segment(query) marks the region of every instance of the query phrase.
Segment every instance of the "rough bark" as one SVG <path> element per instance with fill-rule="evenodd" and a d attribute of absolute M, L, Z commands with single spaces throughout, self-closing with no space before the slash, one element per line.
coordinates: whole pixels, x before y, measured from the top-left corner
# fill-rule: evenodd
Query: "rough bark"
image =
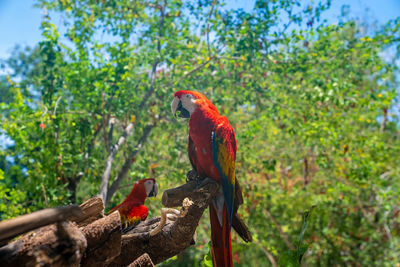
<path fill-rule="evenodd" d="M 83 226 L 87 225 L 95 221 L 104 217 L 104 214 L 103 214 L 105 206 L 101 198 L 100 197 L 96 197 L 90 199 L 83 203 L 79 206 L 81 209 L 84 215 L 80 218 L 74 218 L 76 217 L 70 218 L 74 221 L 77 222 L 80 227 Z"/>
<path fill-rule="evenodd" d="M 82 257 L 87 245 L 86 239 L 82 233 L 74 223 L 68 222 L 59 222 L 61 223 L 54 224 L 40 228 L 33 232 L 27 233 L 16 241 L 4 247 L 0 248 L 0 266 L 79 266 Z"/>
<path fill-rule="evenodd" d="M 108 216 L 101 219 L 97 220 L 81 229 L 87 241 L 87 248 L 81 264 L 83 266 L 105 266 L 121 253 L 121 222 L 119 213 L 120 212 L 116 211 Z"/>

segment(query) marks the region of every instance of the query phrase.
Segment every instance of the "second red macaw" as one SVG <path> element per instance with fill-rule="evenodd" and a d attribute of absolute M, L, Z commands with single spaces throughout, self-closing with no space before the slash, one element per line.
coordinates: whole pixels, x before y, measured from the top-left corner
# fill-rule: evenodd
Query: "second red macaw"
<path fill-rule="evenodd" d="M 152 197 L 157 195 L 158 191 L 158 186 L 154 178 L 150 178 L 148 179 L 143 179 L 136 182 L 127 198 L 119 205 L 111 209 L 108 213 L 118 210 L 120 214 L 122 226 L 123 230 L 128 228 L 132 228 L 142 221 L 146 219 L 148 215 L 148 208 L 144 205 L 146 197 Z"/>
<path fill-rule="evenodd" d="M 251 241 L 251 235 L 247 228 L 236 213 L 239 205 L 243 202 L 241 194 L 241 190 L 235 176 L 235 165 L 237 145 L 234 131 L 227 118 L 220 115 L 216 107 L 202 94 L 198 92 L 182 90 L 174 93 L 174 99 L 171 106 L 173 114 L 185 118 L 189 118 L 189 139 L 188 148 L 189 158 L 193 168 L 200 177 L 209 177 L 219 182 L 222 186 L 222 191 L 212 202 L 210 206 L 211 237 L 213 261 L 214 265 L 219 267 L 228 266 L 232 266 L 231 231 L 232 226 L 246 242 Z"/>

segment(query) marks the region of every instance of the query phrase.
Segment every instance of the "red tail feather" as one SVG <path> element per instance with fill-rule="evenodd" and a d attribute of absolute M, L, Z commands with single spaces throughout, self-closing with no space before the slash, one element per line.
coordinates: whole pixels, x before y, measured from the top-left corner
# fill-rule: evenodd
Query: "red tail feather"
<path fill-rule="evenodd" d="M 232 260 L 231 235 L 227 210 L 224 204 L 224 213 L 222 227 L 221 226 L 218 219 L 217 213 L 212 203 L 209 207 L 210 211 L 211 231 L 211 238 L 212 248 L 213 262 L 215 267 L 230 267 L 233 265 Z"/>

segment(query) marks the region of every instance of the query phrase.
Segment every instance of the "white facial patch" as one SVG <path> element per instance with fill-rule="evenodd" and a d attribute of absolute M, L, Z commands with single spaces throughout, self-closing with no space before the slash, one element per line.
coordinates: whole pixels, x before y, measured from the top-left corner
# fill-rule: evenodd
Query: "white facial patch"
<path fill-rule="evenodd" d="M 146 194 L 148 197 L 153 190 L 156 195 L 158 190 L 157 188 L 157 184 L 152 181 L 154 180 L 147 180 L 144 184 L 146 192 Z"/>
<path fill-rule="evenodd" d="M 194 96 L 190 94 L 186 94 L 182 95 L 180 100 L 181 100 L 183 108 L 185 108 L 189 112 L 191 116 L 195 110 L 197 106 L 195 102 L 196 100 Z"/>

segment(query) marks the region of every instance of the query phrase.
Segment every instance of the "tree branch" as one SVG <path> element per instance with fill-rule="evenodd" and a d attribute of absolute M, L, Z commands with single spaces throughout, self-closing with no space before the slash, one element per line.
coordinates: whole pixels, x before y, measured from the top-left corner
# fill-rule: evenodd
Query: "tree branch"
<path fill-rule="evenodd" d="M 105 200 L 107 199 L 107 195 L 108 185 L 111 175 L 112 165 L 116 155 L 120 147 L 126 140 L 126 139 L 131 133 L 134 127 L 134 122 L 130 122 L 125 129 L 124 133 L 119 139 L 117 143 L 113 146 L 106 160 L 106 167 L 102 179 L 100 187 L 98 196 Z M 139 103 L 138 110 L 142 110 L 147 103 L 151 95 L 154 93 L 155 87 L 156 70 L 160 60 L 159 56 L 153 64 L 152 67 L 150 82 L 150 87 L 144 96 L 142 101 Z M 161 52 L 161 40 L 164 24 L 165 10 L 166 4 L 166 0 L 164 0 L 164 5 L 159 7 L 161 15 L 160 18 L 159 31 L 157 43 L 157 50 L 160 56 Z M 138 118 L 138 115 L 135 116 Z"/>
<path fill-rule="evenodd" d="M 381 124 L 380 125 L 380 133 L 383 133 L 385 131 L 388 117 L 388 110 L 387 108 L 383 108 L 383 113 L 384 113 Z"/>
<path fill-rule="evenodd" d="M 181 81 L 185 79 L 194 73 L 201 69 L 213 60 L 219 57 L 216 55 L 215 55 L 211 57 L 206 61 L 196 67 L 189 72 L 179 78 L 177 81 L 173 82 L 170 83 L 166 85 L 166 87 L 170 87 L 181 82 Z"/>
<path fill-rule="evenodd" d="M 115 119 L 112 115 L 109 120 L 109 127 L 108 136 L 107 140 L 108 139 L 109 151 L 111 151 L 113 149 L 111 144 L 113 143 L 113 133 L 114 129 Z"/>
<path fill-rule="evenodd" d="M 22 237 L 6 246 L 0 248 L 0 265 L 3 266 L 80 266 L 80 262 L 87 246 L 86 240 L 84 236 L 77 226 L 70 222 L 58 222 L 58 223 L 43 227 L 31 233 L 23 235 Z"/>
<path fill-rule="evenodd" d="M 283 239 L 285 243 L 288 247 L 289 249 L 294 250 L 296 249 L 292 242 L 290 242 L 288 235 L 284 232 L 282 228 L 278 222 L 275 218 L 270 212 L 267 207 L 267 209 L 264 210 L 267 215 L 272 221 L 275 225 L 280 234 Z"/>
<path fill-rule="evenodd" d="M 136 146 L 136 149 L 132 149 L 130 152 L 121 169 L 118 173 L 116 177 L 108 190 L 106 198 L 105 205 L 107 205 L 117 190 L 122 181 L 124 180 L 133 163 L 132 158 L 136 157 L 137 154 L 142 150 L 143 146 L 143 145 L 147 140 L 148 136 L 149 136 L 151 131 L 155 126 L 155 124 L 151 125 L 150 125 L 145 128 L 142 136 L 139 140 Z"/>
<path fill-rule="evenodd" d="M 89 158 L 92 150 L 94 146 L 95 141 L 98 135 L 101 131 L 104 125 L 103 120 L 97 126 L 94 133 L 92 138 L 87 147 L 87 149 L 85 153 L 84 154 L 84 158 L 87 159 Z"/>
<path fill-rule="evenodd" d="M 216 0 L 213 0 L 211 8 L 208 16 L 207 23 L 207 27 L 206 31 L 207 45 L 209 56 L 210 54 L 210 46 L 209 35 L 210 29 L 209 20 L 211 19 L 212 13 L 213 13 L 216 2 Z"/>
<path fill-rule="evenodd" d="M 79 207 L 75 205 L 70 205 L 72 206 L 67 206 L 55 208 L 46 209 L 38 211 L 12 219 L 0 222 L 0 241 L 6 240 L 34 229 L 50 224 L 58 222 L 63 221 L 74 216 L 77 218 L 80 218 L 84 215 Z"/>
<path fill-rule="evenodd" d="M 266 255 L 270 262 L 273 267 L 279 267 L 277 262 L 272 253 L 267 250 L 257 239 L 255 242 L 260 248 L 264 253 Z"/>

